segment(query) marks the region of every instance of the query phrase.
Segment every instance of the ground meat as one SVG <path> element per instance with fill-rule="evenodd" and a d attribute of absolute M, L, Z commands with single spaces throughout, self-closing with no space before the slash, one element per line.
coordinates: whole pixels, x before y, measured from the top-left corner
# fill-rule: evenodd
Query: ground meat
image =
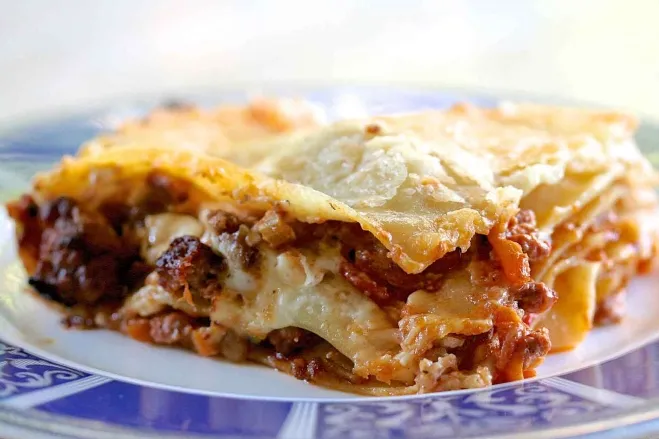
<path fill-rule="evenodd" d="M 135 260 L 131 265 L 125 275 L 124 280 L 125 283 L 130 286 L 141 286 L 144 282 L 149 274 L 153 272 L 154 268 L 153 266 L 141 260 Z"/>
<path fill-rule="evenodd" d="M 396 297 L 395 292 L 390 289 L 386 285 L 380 284 L 374 280 L 367 274 L 359 269 L 353 264 L 346 261 L 342 261 L 339 267 L 339 272 L 347 281 L 364 294 L 375 302 L 382 306 L 391 303 Z M 402 296 L 399 300 L 403 300 Z"/>
<path fill-rule="evenodd" d="M 103 202 L 98 208 L 99 213 L 106 217 L 115 230 L 120 235 L 124 235 L 126 224 L 133 226 L 144 219 L 147 215 L 166 212 L 177 206 L 185 203 L 189 198 L 190 186 L 188 182 L 174 178 L 160 171 L 152 171 L 146 176 L 145 184 L 133 205 L 126 204 L 126 199 L 131 198 L 128 190 L 124 198 L 118 197 L 112 200 Z"/>
<path fill-rule="evenodd" d="M 457 250 L 446 255 L 434 263 L 421 273 L 417 274 L 409 274 L 403 271 L 389 256 L 388 250 L 370 234 L 352 225 L 346 225 L 337 233 L 342 243 L 342 254 L 345 259 L 340 268 L 341 274 L 354 286 L 382 305 L 395 300 L 406 300 L 407 296 L 416 290 L 437 291 L 441 286 L 445 273 L 466 263 L 467 257 Z"/>
<path fill-rule="evenodd" d="M 523 251 L 528 257 L 530 261 L 534 261 L 542 259 L 548 256 L 551 251 L 551 242 L 540 239 L 536 226 L 536 220 L 534 212 L 530 210 L 520 210 L 515 217 L 510 220 L 505 236 L 508 240 L 516 242 L 521 246 Z"/>
<path fill-rule="evenodd" d="M 100 214 L 104 216 L 112 226 L 116 233 L 122 237 L 124 234 L 124 227 L 131 218 L 131 207 L 122 202 L 105 202 L 99 206 L 98 210 Z"/>
<path fill-rule="evenodd" d="M 206 319 L 196 319 L 180 311 L 168 311 L 161 314 L 149 317 L 128 316 L 116 314 L 120 317 L 118 322 L 113 322 L 111 329 L 119 330 L 134 339 L 143 342 L 161 345 L 179 346 L 189 349 L 193 348 L 192 336 L 195 330 L 205 325 L 207 326 L 211 323 Z"/>
<path fill-rule="evenodd" d="M 231 331 L 213 324 L 207 318 L 195 318 L 180 311 L 168 311 L 149 317 L 144 317 L 121 315 L 119 322 L 114 322 L 111 329 L 117 329 L 134 339 L 139 341 L 161 345 L 178 346 L 195 351 L 204 356 L 214 356 L 218 355 L 235 362 L 241 362 L 247 360 L 250 350 L 250 342 Z"/>
<path fill-rule="evenodd" d="M 292 354 L 314 346 L 321 342 L 323 340 L 316 335 L 303 329 L 294 327 L 288 327 L 269 332 L 267 337 L 267 341 L 274 346 L 276 352 L 284 356 L 288 356 Z"/>
<path fill-rule="evenodd" d="M 276 352 L 274 355 L 270 355 L 267 360 L 268 364 L 279 370 L 291 375 L 300 380 L 312 380 L 327 372 L 324 361 L 319 358 L 315 358 L 307 359 L 301 356 L 288 357 Z"/>
<path fill-rule="evenodd" d="M 516 345 L 516 351 L 522 354 L 523 362 L 523 368 L 525 371 L 534 369 L 539 363 L 549 352 L 551 348 L 551 345 L 548 333 L 541 331 L 533 331 L 519 339 Z"/>
<path fill-rule="evenodd" d="M 218 281 L 218 277 L 227 267 L 222 257 L 214 253 L 210 247 L 202 243 L 198 238 L 191 236 L 183 236 L 173 240 L 166 252 L 162 254 L 156 262 L 156 271 L 158 275 L 159 285 L 168 291 L 180 297 L 191 291 L 205 298 L 211 298 L 221 287 Z"/>
<path fill-rule="evenodd" d="M 464 342 L 458 347 L 447 349 L 447 352 L 456 356 L 458 364 L 460 370 L 470 370 L 484 361 L 485 357 L 490 353 L 487 347 L 493 335 L 493 329 L 485 333 L 471 336 L 462 337 Z"/>
<path fill-rule="evenodd" d="M 296 247 L 307 247 L 313 243 L 323 240 L 332 240 L 338 242 L 341 236 L 344 236 L 344 230 L 347 228 L 351 230 L 353 226 L 334 221 L 330 221 L 316 224 L 295 221 L 290 224 L 293 229 L 295 236 L 295 241 L 291 244 Z"/>
<path fill-rule="evenodd" d="M 292 226 L 288 224 L 282 211 L 274 210 L 269 210 L 254 226 L 254 230 L 261 234 L 263 240 L 273 248 L 279 247 L 285 244 L 293 242 L 296 238 L 295 232 Z"/>
<path fill-rule="evenodd" d="M 115 301 L 106 300 L 94 305 L 77 304 L 69 308 L 62 320 L 63 326 L 67 328 L 73 328 L 81 330 L 103 328 L 114 330 L 120 330 L 122 323 L 126 316 L 120 311 L 124 302 L 119 300 Z"/>
<path fill-rule="evenodd" d="M 85 303 L 92 304 L 104 297 L 125 295 L 126 289 L 118 282 L 117 273 L 120 269 L 112 255 L 97 256 L 91 260 L 85 261 L 86 255 L 84 251 L 60 249 L 54 251 L 49 255 L 54 258 L 49 260 L 44 258 L 38 262 L 35 273 L 29 279 L 29 284 L 45 297 L 68 306 L 78 303 Z"/>
<path fill-rule="evenodd" d="M 495 315 L 494 331 L 488 343 L 487 349 L 494 360 L 494 364 L 496 368 L 496 382 L 505 382 L 521 378 L 534 369 L 542 359 L 549 353 L 551 346 L 548 331 L 544 329 L 531 330 L 523 323 L 519 321 L 519 317 L 512 308 L 502 308 Z"/>
<path fill-rule="evenodd" d="M 216 210 L 209 213 L 207 219 L 208 224 L 217 235 L 224 233 L 232 233 L 237 232 L 242 222 L 234 215 L 220 210 Z"/>
<path fill-rule="evenodd" d="M 236 232 L 232 233 L 223 233 L 218 238 L 222 249 L 228 259 L 235 264 L 246 270 L 255 265 L 258 259 L 258 249 L 253 246 L 257 240 L 253 237 L 253 232 L 246 225 L 242 224 Z"/>
<path fill-rule="evenodd" d="M 319 373 L 322 369 L 322 364 L 320 360 L 316 359 L 306 360 L 303 358 L 295 358 L 290 361 L 291 374 L 296 378 L 300 380 L 309 380 L 315 378 Z"/>
<path fill-rule="evenodd" d="M 134 275 L 128 276 L 134 263 L 138 261 L 138 249 L 123 242 L 106 218 L 98 213 L 85 210 L 72 199 L 60 198 L 39 206 L 38 230 L 31 230 L 38 238 L 39 244 L 37 265 L 29 280 L 30 284 L 41 294 L 53 300 L 69 306 L 77 303 L 94 304 L 101 300 L 114 300 L 125 296 L 129 288 L 136 280 Z"/>
<path fill-rule="evenodd" d="M 107 316 L 103 319 L 99 319 L 99 311 L 96 316 L 97 326 L 120 331 L 139 341 L 161 345 L 179 346 L 188 349 L 195 349 L 196 346 L 193 339 L 194 334 L 200 330 L 209 329 L 211 324 L 208 318 L 196 318 L 182 312 L 169 309 L 159 314 L 147 317 L 140 317 L 136 315 L 126 314 L 119 311 Z"/>
<path fill-rule="evenodd" d="M 63 197 L 39 205 L 28 195 L 8 206 L 9 213 L 19 222 L 19 241 L 21 252 L 30 276 L 29 283 L 43 296 L 68 306 L 76 304 L 95 305 L 101 302 L 112 302 L 120 299 L 135 286 L 141 283 L 152 268 L 139 258 L 139 242 L 130 232 L 130 224 L 125 223 L 131 218 L 129 207 L 118 203 L 105 203 L 95 211 L 87 210 L 72 199 Z M 71 323 L 77 326 L 89 326 L 85 322 L 88 317 L 72 316 Z"/>
<path fill-rule="evenodd" d="M 151 197 L 169 205 L 182 203 L 188 200 L 189 196 L 190 183 L 186 181 L 176 179 L 164 173 L 156 171 L 152 171 L 146 178 L 146 183 L 150 190 Z"/>
<path fill-rule="evenodd" d="M 186 181 L 174 178 L 160 171 L 153 171 L 145 178 L 146 185 L 143 194 L 131 209 L 130 207 L 128 217 L 133 221 L 141 219 L 150 214 L 166 212 L 173 206 L 179 205 L 184 203 L 189 199 L 190 187 L 190 183 Z"/>
<path fill-rule="evenodd" d="M 520 287 L 513 294 L 517 302 L 520 309 L 522 309 L 527 313 L 541 313 L 550 309 L 557 300 L 557 296 L 556 292 L 541 282 L 528 282 Z"/>
<path fill-rule="evenodd" d="M 356 267 L 381 279 L 396 288 L 408 294 L 421 288 L 427 291 L 435 291 L 440 288 L 444 273 L 461 265 L 462 259 L 462 254 L 459 250 L 449 253 L 434 263 L 421 273 L 417 274 L 409 274 L 405 272 L 394 262 L 388 256 L 388 250 L 379 242 L 369 247 L 356 249 L 354 255 Z"/>
<path fill-rule="evenodd" d="M 150 329 L 149 333 L 152 340 L 155 344 L 178 345 L 189 345 L 192 332 L 195 328 L 195 323 L 193 318 L 188 315 L 177 311 L 157 316 L 150 319 L 149 324 Z"/>

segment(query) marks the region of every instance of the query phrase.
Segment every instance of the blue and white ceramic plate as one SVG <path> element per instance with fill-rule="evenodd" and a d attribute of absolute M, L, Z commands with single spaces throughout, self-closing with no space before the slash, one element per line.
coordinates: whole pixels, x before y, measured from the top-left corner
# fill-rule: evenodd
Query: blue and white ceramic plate
<path fill-rule="evenodd" d="M 59 324 L 59 315 L 23 291 L 25 278 L 14 252 L 11 224 L 2 210 L 0 220 L 0 438 L 146 438 L 151 437 L 325 439 L 377 438 L 532 437 L 536 438 L 593 435 L 600 437 L 645 437 L 659 429 L 659 383 L 659 276 L 637 279 L 629 289 L 627 317 L 620 325 L 596 329 L 576 351 L 549 356 L 536 379 L 479 390 L 400 398 L 364 398 L 320 388 L 260 366 L 235 365 L 181 351 L 142 344 L 116 333 L 65 331 Z M 55 163 L 62 154 L 75 152 L 81 142 L 127 118 L 143 115 L 156 101 L 118 106 L 0 130 L 0 186 L 4 199 L 26 188 L 30 175 Z M 497 99 L 465 93 L 398 91 L 359 88 L 304 91 L 306 97 L 325 107 L 333 117 L 445 107 L 456 101 L 469 101 L 484 105 L 493 105 Z M 647 155 L 659 144 L 659 125 L 643 124 L 638 140 Z M 203 105 L 240 100 L 241 94 L 227 93 L 192 100 Z"/>

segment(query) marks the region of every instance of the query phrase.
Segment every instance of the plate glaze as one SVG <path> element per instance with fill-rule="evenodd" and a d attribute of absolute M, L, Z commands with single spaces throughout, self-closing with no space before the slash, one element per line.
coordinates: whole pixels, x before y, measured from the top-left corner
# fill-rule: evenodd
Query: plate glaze
<path fill-rule="evenodd" d="M 610 430 L 611 437 L 644 434 L 659 427 L 652 421 L 659 411 L 659 343 L 654 342 L 659 334 L 659 296 L 655 292 L 659 275 L 636 280 L 629 289 L 627 318 L 620 325 L 596 329 L 576 351 L 549 356 L 534 380 L 497 386 L 488 389 L 399 398 L 365 398 L 319 388 L 263 367 L 239 365 L 199 357 L 187 352 L 141 344 L 120 335 L 104 331 L 66 331 L 58 324 L 59 316 L 41 302 L 22 292 L 25 278 L 11 244 L 12 226 L 3 211 L 0 215 L 0 333 L 0 432 L 19 437 L 152 437 L 297 438 L 423 438 L 492 436 L 571 436 Z M 24 125 L 20 128 L 3 130 L 0 136 L 0 186 L 5 197 L 24 189 L 32 173 L 49 167 L 64 154 L 73 153 L 83 141 L 125 119 L 143 114 L 159 101 L 114 105 L 68 117 Z M 395 91 L 371 88 L 280 91 L 280 95 L 303 95 L 327 109 L 331 118 L 445 107 L 459 100 L 490 106 L 500 99 L 470 93 L 427 91 Z M 650 156 L 659 142 L 659 127 L 644 123 L 638 137 L 641 148 Z M 242 100 L 239 93 L 227 93 L 188 99 L 203 105 Z M 636 425 L 620 431 L 623 425 Z"/>

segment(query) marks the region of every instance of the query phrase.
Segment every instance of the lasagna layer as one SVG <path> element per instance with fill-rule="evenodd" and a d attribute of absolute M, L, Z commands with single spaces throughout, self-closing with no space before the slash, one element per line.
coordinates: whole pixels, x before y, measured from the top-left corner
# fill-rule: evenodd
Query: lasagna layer
<path fill-rule="evenodd" d="M 392 262 L 382 244 L 356 224 L 330 221 L 314 225 L 292 219 L 280 204 L 265 212 L 241 209 L 241 205 L 204 206 L 195 214 L 168 212 L 172 202 L 183 200 L 181 183 L 168 179 L 165 175 L 151 174 L 147 179 L 151 186 L 139 206 L 104 206 L 90 212 L 69 197 L 38 204 L 29 196 L 10 206 L 10 213 L 23 224 L 21 246 L 26 260 L 34 261 L 30 283 L 41 295 L 68 307 L 66 325 L 85 328 L 101 327 L 118 330 L 140 341 L 189 348 L 204 356 L 220 356 L 233 361 L 254 360 L 326 386 L 372 394 L 402 394 L 484 386 L 529 375 L 551 347 L 546 330 L 531 330 L 521 321 L 526 313 L 542 313 L 556 301 L 554 292 L 541 283 L 529 282 L 515 287 L 506 282 L 499 259 L 486 238 L 477 238 L 468 252 L 453 251 L 419 274 L 408 274 Z M 514 242 L 522 242 L 533 260 L 544 258 L 552 246 L 538 237 L 532 212 L 523 210 L 512 220 L 506 232 Z"/>
<path fill-rule="evenodd" d="M 506 106 L 490 110 L 460 106 L 450 110 L 343 122 L 308 132 L 236 146 L 188 148 L 169 138 L 140 134 L 111 136 L 98 147 L 87 146 L 76 158 L 66 157 L 54 171 L 37 177 L 32 192 L 7 207 L 17 223 L 20 253 L 33 286 L 42 296 L 65 307 L 68 326 L 110 328 L 149 343 L 185 347 L 202 355 L 259 362 L 326 386 L 370 395 L 397 395 L 479 387 L 530 377 L 549 351 L 574 348 L 594 325 L 619 320 L 624 288 L 630 277 L 650 269 L 657 253 L 655 175 L 631 141 L 635 121 L 623 115 L 531 106 Z"/>

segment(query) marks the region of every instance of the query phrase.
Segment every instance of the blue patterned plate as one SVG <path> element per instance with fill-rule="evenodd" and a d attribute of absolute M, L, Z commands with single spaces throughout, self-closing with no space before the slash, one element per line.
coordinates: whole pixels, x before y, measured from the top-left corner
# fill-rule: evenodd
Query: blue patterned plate
<path fill-rule="evenodd" d="M 263 367 L 227 364 L 221 361 L 201 358 L 186 352 L 141 344 L 115 333 L 65 331 L 58 323 L 58 316 L 44 304 L 23 293 L 24 274 L 11 243 L 13 231 L 4 211 L 0 211 L 0 296 L 0 436 L 4 438 L 111 438 L 186 437 L 299 439 L 503 437 L 570 437 L 589 434 L 601 437 L 646 437 L 659 429 L 659 379 L 659 318 L 659 295 L 655 294 L 658 276 L 636 280 L 629 289 L 627 318 L 619 325 L 597 329 L 573 352 L 549 356 L 536 379 L 478 390 L 399 398 L 362 398 L 316 387 Z M 160 101 L 153 100 L 127 105 L 115 105 L 77 115 L 0 130 L 0 194 L 4 199 L 26 187 L 30 175 L 56 162 L 62 154 L 74 152 L 82 141 L 112 127 L 121 120 L 141 115 Z M 284 90 L 282 94 L 305 96 L 326 108 L 332 117 L 447 107 L 458 100 L 490 105 L 499 99 L 470 93 L 427 91 L 395 91 L 373 88 L 313 90 Z M 659 140 L 659 125 L 644 123 L 638 137 L 642 149 L 651 157 Z M 205 105 L 242 99 L 237 92 L 187 99 Z"/>

